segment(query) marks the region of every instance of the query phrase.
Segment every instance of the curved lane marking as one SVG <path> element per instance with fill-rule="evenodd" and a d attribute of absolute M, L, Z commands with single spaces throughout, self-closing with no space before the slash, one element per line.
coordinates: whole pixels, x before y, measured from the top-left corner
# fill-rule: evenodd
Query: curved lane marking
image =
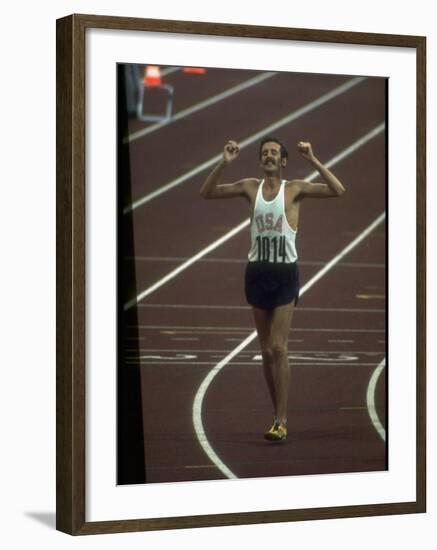
<path fill-rule="evenodd" d="M 227 478 L 232 479 L 239 479 L 222 461 L 215 452 L 208 440 L 203 426 L 202 417 L 202 403 L 207 390 L 212 381 L 224 366 L 243 349 L 256 338 L 256 332 L 255 330 L 210 371 L 203 381 L 196 394 L 193 405 L 192 417 L 196 435 L 201 446 L 208 457 Z"/>
<path fill-rule="evenodd" d="M 375 400 L 375 392 L 377 383 L 379 378 L 385 367 L 386 359 L 384 358 L 374 371 L 369 381 L 366 398 L 367 406 L 368 413 L 372 423 L 376 430 L 379 435 L 384 442 L 386 441 L 386 433 L 385 429 L 380 420 L 376 411 Z"/>
<path fill-rule="evenodd" d="M 210 384 L 223 367 L 227 365 L 237 354 L 245 348 L 255 339 L 257 334 L 255 330 L 208 373 L 199 388 L 196 394 L 193 405 L 192 418 L 195 431 L 198 440 L 201 446 L 208 457 L 227 478 L 234 479 L 238 478 L 219 457 L 210 444 L 205 432 L 202 420 L 202 404 L 206 393 Z M 347 254 L 354 248 L 385 220 L 385 213 L 383 213 L 377 218 L 337 255 L 333 258 L 303 286 L 300 292 L 300 297 L 308 290 L 341 260 Z"/>

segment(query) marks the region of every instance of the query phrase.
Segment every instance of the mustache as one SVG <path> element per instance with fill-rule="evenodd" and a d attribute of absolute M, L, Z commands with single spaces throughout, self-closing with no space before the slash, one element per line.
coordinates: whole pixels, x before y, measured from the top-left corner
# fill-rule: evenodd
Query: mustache
<path fill-rule="evenodd" d="M 264 163 L 265 164 L 269 163 L 270 162 L 275 163 L 275 159 L 273 159 L 269 158 L 265 160 Z"/>

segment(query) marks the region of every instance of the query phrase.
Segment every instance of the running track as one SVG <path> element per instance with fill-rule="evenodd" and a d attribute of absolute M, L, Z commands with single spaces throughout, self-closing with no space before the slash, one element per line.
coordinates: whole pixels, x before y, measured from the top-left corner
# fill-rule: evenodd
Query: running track
<path fill-rule="evenodd" d="M 135 258 L 127 257 L 126 262 L 135 261 L 137 287 L 138 305 L 138 325 L 130 324 L 130 335 L 124 344 L 127 351 L 126 369 L 140 364 L 147 482 L 156 482 L 382 470 L 386 468 L 385 417 L 386 403 L 385 194 L 385 82 L 381 79 L 277 73 L 228 96 L 224 92 L 251 80 L 260 73 L 220 69 L 199 77 L 174 71 L 165 80 L 175 86 L 175 114 L 223 93 L 226 97 L 158 129 L 132 119 L 129 130 L 133 136 L 148 128 L 146 135 L 133 138 L 130 143 Z M 245 144 L 238 160 L 228 170 L 229 181 L 250 175 L 259 176 L 257 161 L 258 134 L 274 124 L 272 133 L 288 144 L 290 158 L 285 177 L 309 177 L 312 167 L 294 151 L 298 140 L 310 140 L 318 157 L 324 162 L 333 161 L 333 170 L 344 182 L 348 191 L 341 199 L 307 200 L 302 207 L 298 239 L 302 285 L 307 285 L 295 314 L 289 340 L 292 379 L 289 402 L 289 439 L 284 445 L 267 444 L 261 436 L 271 422 L 271 408 L 263 377 L 257 339 L 250 340 L 239 352 L 239 346 L 254 332 L 251 311 L 244 301 L 243 279 L 249 236 L 246 226 L 221 243 L 220 239 L 248 218 L 249 211 L 244 200 L 203 201 L 197 191 L 228 138 Z M 201 252 L 199 259 L 167 280 L 163 278 Z M 375 226 L 342 257 L 337 257 L 375 221 Z M 134 295 L 126 308 L 128 317 L 137 300 Z M 208 253 L 211 242 L 219 245 Z M 332 259 L 331 269 L 321 273 Z"/>

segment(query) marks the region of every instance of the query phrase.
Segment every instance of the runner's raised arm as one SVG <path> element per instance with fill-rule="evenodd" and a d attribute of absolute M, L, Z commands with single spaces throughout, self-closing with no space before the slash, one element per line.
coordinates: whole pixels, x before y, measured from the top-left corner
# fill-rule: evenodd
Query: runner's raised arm
<path fill-rule="evenodd" d="M 300 141 L 297 146 L 298 150 L 316 169 L 320 174 L 326 183 L 313 183 L 302 180 L 293 180 L 293 183 L 300 185 L 300 196 L 303 197 L 322 198 L 333 197 L 338 197 L 344 194 L 345 188 L 338 178 L 325 166 L 320 161 L 314 154 L 312 148 L 311 143 Z"/>
<path fill-rule="evenodd" d="M 223 184 L 218 183 L 225 168 L 239 156 L 239 148 L 237 143 L 231 139 L 224 145 L 223 157 L 207 177 L 200 190 L 200 195 L 206 199 L 228 198 L 241 197 L 247 197 L 247 192 L 246 187 L 247 183 L 251 179 L 244 179 L 233 183 Z"/>

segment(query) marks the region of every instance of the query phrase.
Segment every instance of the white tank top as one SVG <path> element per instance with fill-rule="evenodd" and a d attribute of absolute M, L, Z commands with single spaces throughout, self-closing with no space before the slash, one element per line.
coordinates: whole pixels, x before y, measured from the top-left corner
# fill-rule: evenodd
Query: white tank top
<path fill-rule="evenodd" d="M 270 201 L 266 201 L 263 197 L 262 192 L 264 181 L 263 179 L 258 188 L 251 224 L 251 247 L 249 251 L 248 258 L 249 262 L 265 261 L 275 263 L 293 263 L 298 259 L 295 243 L 297 232 L 291 228 L 285 214 L 284 201 L 285 180 L 282 180 L 279 191 L 274 199 Z"/>

